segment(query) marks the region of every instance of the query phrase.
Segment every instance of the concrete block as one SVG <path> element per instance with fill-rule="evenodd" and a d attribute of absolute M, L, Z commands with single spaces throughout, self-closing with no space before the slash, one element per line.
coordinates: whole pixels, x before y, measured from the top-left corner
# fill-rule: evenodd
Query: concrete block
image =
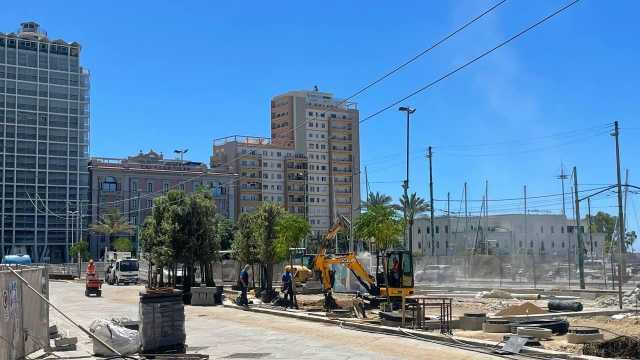
<path fill-rule="evenodd" d="M 573 344 L 583 344 L 596 342 L 603 341 L 603 334 L 598 333 L 592 334 L 584 334 L 568 333 L 567 336 L 567 342 Z"/>
<path fill-rule="evenodd" d="M 192 296 L 191 299 L 191 305 L 198 306 L 211 306 L 216 305 L 215 298 L 217 291 L 216 287 L 195 287 L 191 289 Z"/>
<path fill-rule="evenodd" d="M 467 316 L 463 316 L 459 318 L 459 323 L 460 329 L 465 330 L 478 331 L 483 329 L 483 325 L 487 317 L 471 316 L 472 317 Z"/>
<path fill-rule="evenodd" d="M 72 337 L 68 338 L 59 338 L 54 341 L 56 347 L 63 347 L 75 344 L 77 344 L 78 339 L 76 338 L 78 337 Z"/>
<path fill-rule="evenodd" d="M 550 338 L 553 334 L 552 330 L 550 329 L 535 327 L 518 327 L 517 330 L 517 335 L 520 336 L 527 336 L 534 337 L 540 339 Z"/>
<path fill-rule="evenodd" d="M 483 331 L 487 333 L 510 333 L 510 325 L 509 323 L 503 324 L 505 323 L 490 323 L 488 322 L 483 324 Z"/>

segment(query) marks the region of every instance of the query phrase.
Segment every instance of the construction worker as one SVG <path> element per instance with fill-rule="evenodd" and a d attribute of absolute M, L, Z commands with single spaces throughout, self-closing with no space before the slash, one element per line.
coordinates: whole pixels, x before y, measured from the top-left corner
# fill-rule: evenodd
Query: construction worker
<path fill-rule="evenodd" d="M 282 275 L 282 285 L 281 289 L 284 295 L 285 300 L 290 307 L 294 307 L 295 306 L 294 302 L 292 284 L 292 275 L 288 268 L 286 268 Z"/>
<path fill-rule="evenodd" d="M 90 259 L 87 266 L 87 275 L 91 274 L 95 275 L 96 273 L 96 267 L 94 263 L 93 259 Z"/>
<path fill-rule="evenodd" d="M 248 271 L 250 267 L 248 264 L 246 264 L 240 274 L 241 296 L 239 300 L 239 305 L 244 306 L 248 306 L 248 301 L 247 294 L 249 282 L 249 276 Z"/>

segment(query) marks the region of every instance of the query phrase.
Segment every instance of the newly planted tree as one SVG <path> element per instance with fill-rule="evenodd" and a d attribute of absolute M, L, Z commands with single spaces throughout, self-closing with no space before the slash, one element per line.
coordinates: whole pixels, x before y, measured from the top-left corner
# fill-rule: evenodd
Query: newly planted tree
<path fill-rule="evenodd" d="M 277 237 L 276 248 L 276 252 L 279 259 L 286 259 L 288 256 L 292 275 L 292 289 L 293 295 L 292 297 L 294 302 L 293 306 L 297 308 L 295 297 L 295 280 L 292 255 L 288 249 L 299 247 L 304 238 L 311 233 L 311 227 L 307 220 L 295 214 L 285 214 L 278 222 L 276 228 Z"/>
<path fill-rule="evenodd" d="M 232 245 L 232 249 L 235 257 L 241 267 L 245 264 L 249 264 L 252 269 L 252 275 L 253 285 L 255 288 L 255 278 L 254 265 L 259 262 L 257 241 L 255 239 L 255 233 L 254 229 L 256 220 L 255 213 L 242 213 L 237 222 L 237 229 L 234 234 Z M 237 271 L 237 275 L 239 276 L 239 271 Z"/>
<path fill-rule="evenodd" d="M 277 239 L 277 232 L 276 228 L 280 218 L 284 215 L 285 211 L 281 206 L 270 202 L 264 202 L 257 210 L 255 215 L 256 219 L 254 229 L 255 236 L 258 244 L 258 255 L 263 268 L 264 278 L 263 291 L 263 300 L 270 301 L 275 295 L 272 285 L 273 281 L 273 265 L 278 261 L 275 244 Z"/>

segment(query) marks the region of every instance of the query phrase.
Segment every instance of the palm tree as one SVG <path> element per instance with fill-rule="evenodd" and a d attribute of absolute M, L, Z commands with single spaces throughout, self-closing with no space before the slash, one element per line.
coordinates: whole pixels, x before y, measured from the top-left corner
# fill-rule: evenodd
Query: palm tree
<path fill-rule="evenodd" d="M 123 234 L 130 234 L 134 227 L 121 215 L 118 209 L 113 208 L 100 218 L 97 224 L 92 224 L 88 227 L 92 232 L 103 235 L 109 239 L 109 244 L 111 244 L 114 237 Z"/>
<path fill-rule="evenodd" d="M 412 250 L 412 229 L 414 222 L 416 216 L 429 210 L 430 206 L 426 200 L 416 195 L 415 192 L 408 196 L 403 194 L 399 200 L 400 204 L 394 205 L 394 208 L 398 210 L 403 211 L 404 215 L 405 221 L 408 225 L 408 233 L 409 249 Z"/>
<path fill-rule="evenodd" d="M 386 207 L 391 205 L 392 197 L 388 195 L 377 192 L 376 193 L 370 192 L 367 196 L 366 201 L 363 201 L 361 205 L 362 208 L 365 209 L 379 205 Z"/>

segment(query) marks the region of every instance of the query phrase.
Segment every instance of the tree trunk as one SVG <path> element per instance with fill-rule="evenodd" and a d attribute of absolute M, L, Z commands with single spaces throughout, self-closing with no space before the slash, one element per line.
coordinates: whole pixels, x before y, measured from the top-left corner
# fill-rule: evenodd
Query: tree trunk
<path fill-rule="evenodd" d="M 408 232 L 409 232 L 408 236 L 409 242 L 409 249 L 412 256 L 413 250 L 413 244 L 412 229 L 414 220 L 410 218 L 409 223 L 409 228 Z M 432 245 L 433 247 L 433 244 Z"/>
<path fill-rule="evenodd" d="M 159 287 L 163 287 L 164 285 L 164 271 L 163 273 L 164 267 L 159 267 L 158 272 L 159 270 Z"/>
<path fill-rule="evenodd" d="M 251 264 L 252 276 L 252 282 L 254 290 L 256 288 L 255 283 L 255 269 L 254 264 Z"/>
<path fill-rule="evenodd" d="M 269 292 L 271 292 L 273 288 L 272 286 L 273 282 L 273 264 L 267 264 L 265 268 L 266 274 L 266 290 Z"/>

